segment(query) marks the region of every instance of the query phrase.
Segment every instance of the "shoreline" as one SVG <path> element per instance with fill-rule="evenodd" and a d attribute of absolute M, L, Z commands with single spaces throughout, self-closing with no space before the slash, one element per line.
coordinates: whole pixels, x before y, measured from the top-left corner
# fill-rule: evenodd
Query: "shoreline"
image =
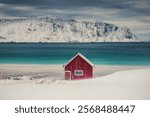
<path fill-rule="evenodd" d="M 0 64 L 0 79 L 11 79 L 11 77 L 29 76 L 34 76 L 39 78 L 40 75 L 40 78 L 60 79 L 64 79 L 63 78 L 64 69 L 62 64 Z M 146 69 L 150 68 L 150 66 L 131 66 L 125 65 L 127 66 L 121 65 L 95 65 L 94 70 L 94 78 L 96 77 L 100 77 L 112 74 L 113 73 L 120 71 L 132 70 L 141 69 Z"/>
<path fill-rule="evenodd" d="M 24 63 L 23 64 L 21 63 L 0 63 L 0 65 L 46 65 L 44 66 L 49 65 L 62 65 L 63 67 L 63 64 L 34 64 L 26 63 L 28 64 Z M 150 65 L 120 65 L 114 64 L 116 65 L 106 64 L 95 64 L 95 66 L 129 66 L 134 67 L 138 66 L 141 67 L 139 66 L 144 67 L 150 67 Z"/>
<path fill-rule="evenodd" d="M 29 65 L 34 66 L 35 65 L 36 66 L 40 65 L 47 66 L 45 65 L 50 66 L 52 65 L 53 66 L 54 65 L 58 65 L 63 66 L 63 64 L 53 64 L 49 63 L 45 64 L 41 63 L 43 64 L 31 63 L 0 63 L 0 67 L 2 65 L 6 66 L 4 65 L 24 65 L 25 66 Z M 132 67 L 150 67 L 150 65 L 130 65 L 124 64 L 126 65 L 121 65 L 113 64 L 115 65 L 111 64 L 93 64 L 96 66 L 103 66 L 101 67 L 106 66 L 110 66 L 111 67 L 115 66 L 122 67 L 120 66 L 125 67 L 127 66 Z"/>
<path fill-rule="evenodd" d="M 48 43 L 56 44 L 54 43 L 59 44 L 59 43 L 61 44 L 65 43 L 63 44 L 89 44 L 102 43 L 107 43 L 105 44 L 110 43 L 150 43 L 150 41 L 127 41 L 129 42 L 124 41 L 120 42 L 122 41 L 118 42 L 120 41 L 116 42 L 118 41 L 114 42 L 116 41 L 112 42 L 111 41 L 105 42 L 41 42 L 43 41 L 39 42 L 41 41 L 26 42 L 27 41 L 23 42 L 19 42 L 15 41 L 17 42 L 13 41 L 3 42 L 1 40 L 0 44 L 24 44 L 35 43 L 39 44 L 40 42 L 40 44 L 43 43 L 41 44 Z"/>

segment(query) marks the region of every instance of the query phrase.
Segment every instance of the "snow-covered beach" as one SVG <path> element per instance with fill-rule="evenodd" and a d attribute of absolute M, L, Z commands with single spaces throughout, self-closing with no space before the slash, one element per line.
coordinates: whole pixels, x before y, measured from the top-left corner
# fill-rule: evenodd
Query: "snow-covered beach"
<path fill-rule="evenodd" d="M 63 69 L 62 65 L 41 65 L 21 64 L 0 64 L 0 99 L 150 99 L 150 95 L 149 91 L 150 87 L 150 66 L 103 66 L 97 65 L 94 69 L 94 79 L 84 80 L 67 81 L 63 80 Z"/>

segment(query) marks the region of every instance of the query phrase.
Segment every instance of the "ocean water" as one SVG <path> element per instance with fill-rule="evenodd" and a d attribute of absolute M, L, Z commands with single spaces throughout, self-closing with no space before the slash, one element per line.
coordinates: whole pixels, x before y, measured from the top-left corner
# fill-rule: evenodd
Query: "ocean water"
<path fill-rule="evenodd" d="M 106 65 L 150 65 L 150 43 L 108 43 L 104 42 L 106 43 L 0 43 L 0 64 L 51 64 L 63 64 L 69 60 L 71 58 L 78 52 L 79 52 L 85 56 L 92 62 L 95 64 Z"/>

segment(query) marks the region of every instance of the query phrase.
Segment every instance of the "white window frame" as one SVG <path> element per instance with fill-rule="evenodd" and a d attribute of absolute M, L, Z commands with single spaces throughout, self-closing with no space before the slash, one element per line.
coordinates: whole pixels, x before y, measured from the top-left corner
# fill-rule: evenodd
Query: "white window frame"
<path fill-rule="evenodd" d="M 74 70 L 74 75 L 77 76 L 83 76 L 83 71 L 84 70 Z M 76 72 L 81 72 L 82 74 L 76 74 Z"/>

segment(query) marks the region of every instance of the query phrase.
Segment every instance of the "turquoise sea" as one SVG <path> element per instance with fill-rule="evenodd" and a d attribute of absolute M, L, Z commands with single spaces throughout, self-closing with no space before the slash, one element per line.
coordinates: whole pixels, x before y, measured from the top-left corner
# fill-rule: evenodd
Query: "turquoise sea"
<path fill-rule="evenodd" d="M 150 65 L 150 43 L 146 43 L 142 42 L 138 43 L 109 43 L 103 42 L 105 43 L 0 43 L 0 64 L 51 64 L 63 64 L 69 60 L 71 58 L 78 52 L 79 52 L 85 56 L 91 61 L 95 64 L 106 65 Z"/>

